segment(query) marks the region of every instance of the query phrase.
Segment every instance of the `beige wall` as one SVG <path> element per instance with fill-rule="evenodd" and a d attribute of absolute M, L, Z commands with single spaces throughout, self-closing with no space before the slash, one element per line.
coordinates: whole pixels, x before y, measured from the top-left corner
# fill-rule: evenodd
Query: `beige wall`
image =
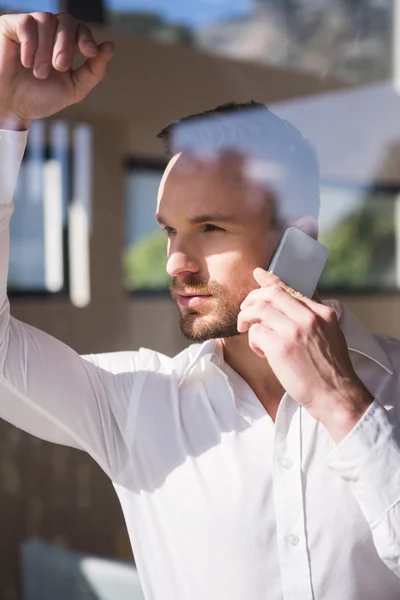
<path fill-rule="evenodd" d="M 400 339 L 400 294 L 383 295 L 359 296 L 349 296 L 337 297 L 341 300 L 350 308 L 367 327 L 371 332 L 386 334 Z"/>

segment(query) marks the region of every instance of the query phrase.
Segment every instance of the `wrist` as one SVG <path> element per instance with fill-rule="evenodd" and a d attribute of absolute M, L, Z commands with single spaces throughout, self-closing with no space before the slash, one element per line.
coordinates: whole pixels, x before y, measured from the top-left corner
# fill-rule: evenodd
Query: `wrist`
<path fill-rule="evenodd" d="M 346 390 L 342 390 L 340 398 L 334 398 L 324 403 L 327 408 L 324 412 L 314 417 L 325 427 L 335 443 L 338 444 L 344 439 L 357 424 L 374 401 L 374 398 L 360 381 L 361 385 L 353 386 Z"/>
<path fill-rule="evenodd" d="M 14 131 L 25 131 L 29 129 L 32 120 L 26 119 L 21 118 L 14 115 L 9 114 L 5 114 L 0 112 L 0 129 Z"/>

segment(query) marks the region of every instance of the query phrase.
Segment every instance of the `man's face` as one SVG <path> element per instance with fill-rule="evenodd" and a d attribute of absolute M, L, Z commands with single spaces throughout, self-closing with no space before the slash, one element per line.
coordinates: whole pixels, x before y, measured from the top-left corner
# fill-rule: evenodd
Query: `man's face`
<path fill-rule="evenodd" d="M 237 320 L 241 303 L 250 291 L 258 287 L 252 275 L 254 268 L 258 266 L 267 267 L 277 240 L 271 229 L 271 202 L 262 191 L 245 179 L 240 159 L 233 155 L 224 155 L 212 161 L 178 154 L 170 162 L 165 172 L 160 186 L 156 218 L 168 236 L 168 255 L 167 270 L 171 277 L 170 292 L 179 309 L 181 331 L 187 338 L 198 342 L 213 338 L 221 338 L 237 335 Z"/>

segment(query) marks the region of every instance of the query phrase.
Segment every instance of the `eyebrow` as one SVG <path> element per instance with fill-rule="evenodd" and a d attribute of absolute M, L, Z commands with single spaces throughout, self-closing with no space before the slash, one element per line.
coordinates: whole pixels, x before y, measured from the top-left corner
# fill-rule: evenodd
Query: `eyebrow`
<path fill-rule="evenodd" d="M 221 213 L 210 213 L 208 214 L 202 214 L 189 219 L 189 224 L 196 225 L 206 223 L 227 223 L 238 224 L 241 220 L 230 215 L 225 215 Z M 159 224 L 165 224 L 166 222 L 162 216 L 157 213 L 155 217 Z"/>

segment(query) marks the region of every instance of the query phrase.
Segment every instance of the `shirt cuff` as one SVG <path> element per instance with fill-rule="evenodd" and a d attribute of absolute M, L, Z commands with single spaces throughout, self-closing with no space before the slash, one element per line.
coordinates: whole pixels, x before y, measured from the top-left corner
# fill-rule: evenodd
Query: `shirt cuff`
<path fill-rule="evenodd" d="M 329 455 L 327 465 L 330 470 L 335 472 L 347 482 L 357 500 L 364 515 L 369 523 L 383 515 L 400 501 L 400 424 L 396 419 L 394 412 L 387 411 L 376 399 L 360 420 L 350 432 Z"/>
<path fill-rule="evenodd" d="M 0 204 L 11 204 L 17 181 L 20 168 L 27 142 L 28 131 L 18 131 L 0 130 Z"/>

